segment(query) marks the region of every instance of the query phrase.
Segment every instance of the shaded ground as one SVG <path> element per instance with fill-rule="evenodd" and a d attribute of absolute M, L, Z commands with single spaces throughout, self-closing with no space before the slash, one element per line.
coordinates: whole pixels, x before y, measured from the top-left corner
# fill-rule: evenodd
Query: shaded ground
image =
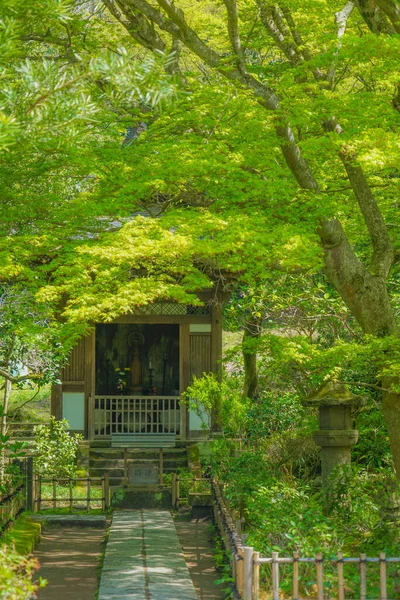
<path fill-rule="evenodd" d="M 188 519 L 184 520 L 176 519 L 175 524 L 179 540 L 182 547 L 186 562 L 198 596 L 199 600 L 222 600 L 226 597 L 219 586 L 215 585 L 214 581 L 220 578 L 220 573 L 216 570 L 212 555 L 212 548 L 210 544 L 209 529 L 209 522 L 192 522 Z"/>
<path fill-rule="evenodd" d="M 98 566 L 103 548 L 102 544 L 105 533 L 104 529 L 92 527 L 62 526 L 49 526 L 44 528 L 41 540 L 34 556 L 39 559 L 41 566 L 38 575 L 48 580 L 49 584 L 38 592 L 38 600 L 94 600 L 98 579 Z"/>

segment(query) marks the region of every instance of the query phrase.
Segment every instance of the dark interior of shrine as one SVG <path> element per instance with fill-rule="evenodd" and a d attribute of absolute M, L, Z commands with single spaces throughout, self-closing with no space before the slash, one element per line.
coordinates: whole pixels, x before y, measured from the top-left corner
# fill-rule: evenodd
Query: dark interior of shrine
<path fill-rule="evenodd" d="M 179 325 L 100 324 L 96 326 L 96 395 L 169 396 L 179 396 Z"/>

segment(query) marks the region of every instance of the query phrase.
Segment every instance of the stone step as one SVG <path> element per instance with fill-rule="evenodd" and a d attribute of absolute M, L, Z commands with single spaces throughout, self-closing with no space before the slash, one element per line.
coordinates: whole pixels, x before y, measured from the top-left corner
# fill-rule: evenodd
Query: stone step
<path fill-rule="evenodd" d="M 99 455 L 109 456 L 110 455 L 117 455 L 124 454 L 124 448 L 103 448 L 91 447 L 89 451 L 90 455 L 94 456 Z M 127 448 L 128 456 L 149 455 L 159 456 L 159 448 Z M 186 448 L 173 447 L 163 449 L 163 456 L 187 454 Z"/>
<path fill-rule="evenodd" d="M 115 458 L 109 459 L 97 458 L 90 460 L 90 468 L 102 469 L 119 468 L 124 468 L 125 462 L 123 458 Z M 164 458 L 163 464 L 165 468 L 172 468 L 175 466 L 183 467 L 187 466 L 187 460 L 185 456 L 181 458 Z M 144 459 L 127 460 L 128 466 L 139 463 L 159 466 L 159 461 L 151 458 L 142 458 Z"/>
<path fill-rule="evenodd" d="M 125 472 L 124 468 L 118 468 L 102 469 L 90 468 L 89 473 L 89 477 L 103 477 L 107 471 L 110 478 L 119 478 L 123 479 Z M 173 473 L 177 471 L 177 468 L 173 466 L 174 467 L 164 467 L 163 472 L 166 473 Z"/>

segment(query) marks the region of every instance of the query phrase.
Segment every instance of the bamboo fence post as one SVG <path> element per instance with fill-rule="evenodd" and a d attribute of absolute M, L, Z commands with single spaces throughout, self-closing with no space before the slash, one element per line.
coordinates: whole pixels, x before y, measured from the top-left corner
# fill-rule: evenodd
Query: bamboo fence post
<path fill-rule="evenodd" d="M 258 600 L 259 594 L 259 589 L 260 569 L 260 565 L 258 561 L 260 557 L 260 553 L 258 552 L 254 552 L 253 555 L 253 591 L 252 600 Z"/>
<path fill-rule="evenodd" d="M 253 547 L 244 547 L 244 588 L 243 593 L 244 591 L 243 598 L 245 600 L 252 600 L 252 589 L 253 587 L 252 583 L 253 567 Z"/>
<path fill-rule="evenodd" d="M 316 561 L 317 583 L 317 599 L 320 600 L 324 600 L 323 577 L 323 558 L 322 553 L 317 553 L 316 557 Z"/>
<path fill-rule="evenodd" d="M 87 506 L 87 511 L 90 511 L 90 499 L 91 483 L 91 479 L 88 477 L 86 481 L 87 494 L 87 498 L 86 502 Z"/>
<path fill-rule="evenodd" d="M 298 600 L 299 596 L 299 560 L 298 562 L 299 557 L 299 553 L 295 552 L 294 554 L 293 552 L 293 600 Z"/>
<path fill-rule="evenodd" d="M 53 479 L 53 509 L 56 510 L 57 506 L 57 480 L 55 479 Z"/>
<path fill-rule="evenodd" d="M 69 482 L 69 504 L 70 510 L 72 513 L 73 507 L 73 489 L 72 480 L 70 477 Z"/>
<path fill-rule="evenodd" d="M 279 600 L 279 564 L 278 559 L 279 557 L 279 553 L 273 551 L 272 556 L 272 584 L 273 600 Z"/>
<path fill-rule="evenodd" d="M 163 449 L 162 446 L 159 450 L 159 482 L 161 487 L 163 484 L 163 461 L 164 457 L 163 456 Z"/>
<path fill-rule="evenodd" d="M 380 600 L 387 600 L 387 593 L 386 570 L 386 555 L 383 551 L 381 554 L 380 552 Z"/>
<path fill-rule="evenodd" d="M 337 560 L 338 582 L 338 600 L 345 600 L 344 585 L 343 561 L 343 555 L 341 552 L 337 552 Z"/>
<path fill-rule="evenodd" d="M 172 495 L 172 508 L 175 509 L 176 509 L 176 500 L 177 502 L 176 493 L 176 473 L 172 473 L 171 493 Z"/>
<path fill-rule="evenodd" d="M 110 472 L 106 471 L 104 476 L 103 485 L 104 508 L 105 512 L 109 507 L 110 498 L 109 497 L 110 492 L 109 491 L 109 473 Z"/>
<path fill-rule="evenodd" d="M 367 587 L 366 584 L 366 565 L 367 567 L 366 558 L 367 558 L 366 554 L 361 554 L 360 557 L 360 600 L 366 600 Z"/>

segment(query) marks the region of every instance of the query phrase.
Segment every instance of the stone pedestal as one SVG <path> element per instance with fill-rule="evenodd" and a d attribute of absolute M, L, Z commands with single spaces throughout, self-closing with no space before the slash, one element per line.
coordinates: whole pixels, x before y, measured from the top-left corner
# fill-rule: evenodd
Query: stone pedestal
<path fill-rule="evenodd" d="M 302 402 L 303 406 L 319 408 L 319 430 L 314 433 L 314 439 L 317 445 L 321 447 L 322 481 L 326 485 L 330 474 L 338 465 L 349 465 L 351 461 L 351 449 L 358 439 L 358 431 L 352 429 L 351 408 L 364 405 L 366 401 L 363 397 L 354 395 L 343 383 L 329 382 Z"/>

